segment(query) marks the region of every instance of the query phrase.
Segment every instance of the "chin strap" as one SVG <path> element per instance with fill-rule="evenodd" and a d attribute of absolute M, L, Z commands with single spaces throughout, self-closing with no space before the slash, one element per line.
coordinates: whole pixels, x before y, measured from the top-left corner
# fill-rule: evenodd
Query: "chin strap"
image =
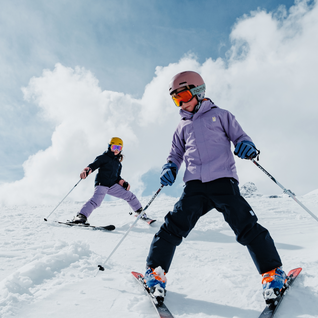
<path fill-rule="evenodd" d="M 199 110 L 201 106 L 203 101 L 210 100 L 213 104 L 213 101 L 208 98 L 203 98 L 203 99 L 199 101 L 197 96 L 194 96 L 197 98 L 198 102 L 198 103 L 195 107 L 193 111 L 193 115 L 194 114 L 199 111 Z"/>
<path fill-rule="evenodd" d="M 201 101 L 199 102 L 198 103 L 195 107 L 193 111 L 193 114 L 197 113 L 201 106 Z"/>

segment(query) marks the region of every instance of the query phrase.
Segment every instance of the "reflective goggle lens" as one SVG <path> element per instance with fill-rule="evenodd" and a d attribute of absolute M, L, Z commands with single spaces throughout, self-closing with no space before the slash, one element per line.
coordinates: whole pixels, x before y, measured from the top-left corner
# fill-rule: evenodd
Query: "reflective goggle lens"
<path fill-rule="evenodd" d="M 113 151 L 118 150 L 120 152 L 121 151 L 123 147 L 122 146 L 113 144 L 112 146 L 111 144 L 111 150 Z"/>
<path fill-rule="evenodd" d="M 172 94 L 171 96 L 177 107 L 180 107 L 182 101 L 183 102 L 188 102 L 196 95 L 204 95 L 206 87 L 205 84 L 203 84 L 201 85 L 190 89 L 186 89 L 180 92 Z"/>
<path fill-rule="evenodd" d="M 172 98 L 177 107 L 180 107 L 181 102 L 189 102 L 193 97 L 193 95 L 190 90 L 185 90 L 180 92 L 172 94 Z"/>

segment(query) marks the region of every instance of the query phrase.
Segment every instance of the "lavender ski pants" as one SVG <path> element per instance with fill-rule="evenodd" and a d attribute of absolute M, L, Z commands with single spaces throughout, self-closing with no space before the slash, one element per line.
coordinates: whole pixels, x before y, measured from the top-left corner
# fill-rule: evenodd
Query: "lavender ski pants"
<path fill-rule="evenodd" d="M 101 186 L 99 185 L 95 187 L 94 193 L 92 197 L 84 204 L 79 213 L 84 215 L 88 218 L 94 209 L 100 206 L 106 194 L 119 198 L 124 199 L 130 206 L 134 212 L 142 207 L 139 201 L 135 195 L 131 192 L 126 190 L 118 184 L 115 184 L 111 187 Z"/>

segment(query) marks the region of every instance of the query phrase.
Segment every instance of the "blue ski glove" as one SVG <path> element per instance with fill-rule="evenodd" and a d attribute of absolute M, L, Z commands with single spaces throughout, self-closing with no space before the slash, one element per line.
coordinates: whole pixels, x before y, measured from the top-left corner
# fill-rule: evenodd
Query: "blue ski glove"
<path fill-rule="evenodd" d="M 235 148 L 234 154 L 243 159 L 251 159 L 256 157 L 257 155 L 257 150 L 253 142 L 247 141 L 242 141 L 238 143 Z"/>
<path fill-rule="evenodd" d="M 167 186 L 167 185 L 171 186 L 174 182 L 176 178 L 178 171 L 177 165 L 176 164 L 172 162 L 169 162 L 163 166 L 162 169 L 163 169 L 160 176 L 160 181 L 162 185 Z"/>

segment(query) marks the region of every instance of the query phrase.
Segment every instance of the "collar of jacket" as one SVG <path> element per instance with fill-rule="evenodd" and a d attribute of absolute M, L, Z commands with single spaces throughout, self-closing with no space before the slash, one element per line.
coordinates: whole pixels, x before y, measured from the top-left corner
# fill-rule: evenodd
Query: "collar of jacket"
<path fill-rule="evenodd" d="M 113 152 L 109 149 L 103 153 L 105 154 L 111 158 L 118 158 L 118 157 L 120 153 L 117 155 L 113 154 L 115 153 Z"/>
<path fill-rule="evenodd" d="M 199 109 L 195 114 L 191 112 L 186 111 L 182 109 L 181 108 L 179 113 L 182 119 L 183 120 L 187 120 L 192 119 L 194 115 L 199 116 L 204 113 L 208 111 L 212 108 L 217 107 L 213 102 L 213 101 L 208 98 L 204 98 L 201 103 L 201 107 Z"/>

